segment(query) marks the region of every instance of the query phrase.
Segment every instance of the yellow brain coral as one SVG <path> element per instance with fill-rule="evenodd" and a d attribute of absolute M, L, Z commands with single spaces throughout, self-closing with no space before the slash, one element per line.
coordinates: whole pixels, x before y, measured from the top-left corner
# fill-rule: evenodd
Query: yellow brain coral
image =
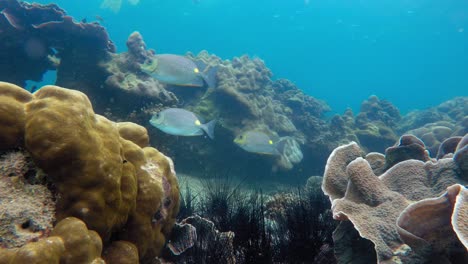
<path fill-rule="evenodd" d="M 62 196 L 57 201 L 57 220 L 69 216 L 74 216 L 84 220 L 91 229 L 95 230 L 106 240 L 114 229 L 122 227 L 126 221 L 136 195 L 136 188 L 122 188 L 120 182 L 131 183 L 136 183 L 135 174 L 125 173 L 119 132 L 114 123 L 101 116 L 95 115 L 87 97 L 81 92 L 50 86 L 41 89 L 36 93 L 34 100 L 26 105 L 25 145 L 30 152 L 36 164 L 45 171 L 54 182 Z M 134 191 L 126 194 L 125 191 Z M 123 179 L 127 177 L 132 179 Z"/>
<path fill-rule="evenodd" d="M 33 95 L 21 88 L 11 84 L 0 82 L 0 150 L 23 147 L 29 152 L 35 164 L 47 174 L 48 179 L 57 190 L 56 217 L 59 221 L 71 216 L 81 219 L 88 229 L 96 231 L 106 247 L 119 238 L 131 249 L 133 245 L 139 251 L 132 254 L 142 259 L 158 255 L 165 242 L 165 237 L 170 232 L 179 208 L 179 193 L 177 181 L 171 160 L 155 149 L 147 146 L 149 141 L 146 129 L 133 123 L 116 123 L 94 113 L 90 101 L 83 93 L 54 86 L 43 87 Z M 57 250 L 62 259 L 69 249 L 65 247 L 65 251 Z M 78 261 L 70 261 L 69 263 L 85 263 Z"/>
<path fill-rule="evenodd" d="M 7 149 L 15 147 L 22 146 L 24 131 L 24 121 L 25 117 L 24 104 L 30 101 L 33 96 L 25 90 L 15 85 L 7 83 L 0 82 L 0 132 L 0 149 Z"/>

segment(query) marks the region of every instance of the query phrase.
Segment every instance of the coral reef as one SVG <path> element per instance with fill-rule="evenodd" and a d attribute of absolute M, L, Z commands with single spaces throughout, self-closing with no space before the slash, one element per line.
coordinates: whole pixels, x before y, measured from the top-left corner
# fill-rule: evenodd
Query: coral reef
<path fill-rule="evenodd" d="M 196 56 L 188 54 L 195 60 L 211 65 L 219 65 L 217 74 L 218 82 L 216 89 L 208 89 L 204 95 L 198 100 L 187 102 L 192 111 L 204 114 L 210 118 L 218 118 L 227 135 L 233 138 L 244 131 L 253 130 L 261 131 L 275 138 L 287 136 L 294 140 L 283 159 L 278 159 L 274 161 L 273 167 L 289 170 L 295 167 L 301 167 L 301 161 L 303 156 L 311 157 L 310 162 L 316 162 L 312 157 L 319 156 L 316 144 L 323 144 L 318 137 L 320 129 L 325 127 L 325 122 L 319 118 L 330 108 L 324 103 L 305 94 L 292 83 L 284 79 L 273 81 L 271 71 L 267 68 L 262 60 L 245 56 L 224 61 L 204 51 Z M 308 152 L 315 152 L 310 155 L 301 155 Z"/>
<path fill-rule="evenodd" d="M 368 150 L 380 152 L 384 151 L 386 147 L 396 141 L 397 137 L 394 131 L 396 124 L 401 118 L 398 109 L 389 102 L 385 100 L 381 100 L 376 96 L 371 96 L 369 99 L 364 101 L 361 106 L 360 113 L 356 116 L 355 121 L 356 128 L 355 133 L 361 145 Z"/>
<path fill-rule="evenodd" d="M 128 52 L 117 54 L 112 54 L 111 59 L 101 64 L 106 70 L 108 76 L 105 81 L 106 87 L 100 92 L 103 99 L 111 94 L 114 99 L 112 103 L 117 103 L 119 108 L 132 109 L 134 105 L 142 106 L 141 100 L 157 102 L 166 105 L 174 105 L 178 103 L 178 98 L 171 92 L 165 89 L 167 87 L 150 76 L 141 72 L 140 65 L 155 55 L 153 50 L 148 50 L 139 32 L 133 32 L 129 37 L 127 41 Z"/>
<path fill-rule="evenodd" d="M 444 121 L 437 121 L 439 122 L 425 124 L 424 126 L 408 131 L 407 134 L 412 134 L 422 139 L 426 145 L 431 157 L 436 157 L 438 152 L 439 148 L 443 141 L 453 136 L 462 136 L 466 133 L 460 134 L 456 123 Z M 461 130 L 468 129 L 468 125 L 467 127 Z"/>
<path fill-rule="evenodd" d="M 444 122 L 444 124 L 455 124 L 466 118 L 468 114 L 468 97 L 457 97 L 453 99 L 444 102 L 437 106 L 427 109 L 423 110 L 419 110 L 413 111 L 409 113 L 402 117 L 398 130 L 399 132 L 403 133 L 403 132 L 419 128 L 431 123 Z M 456 134 L 459 136 L 468 133 L 468 127 L 465 121 L 464 130 Z M 424 142 L 427 144 L 430 142 Z"/>
<path fill-rule="evenodd" d="M 26 80 L 40 81 L 44 72 L 54 69 L 58 69 L 58 83 L 66 81 L 72 82 L 78 76 L 85 76 L 90 82 L 95 81 L 98 62 L 106 56 L 107 52 L 115 52 L 115 47 L 104 28 L 96 23 L 75 23 L 71 17 L 66 15 L 65 11 L 54 4 L 42 5 L 36 3 L 30 4 L 23 1 L 8 0 L 0 2 L 0 25 L 2 29 L 0 35 L 2 37 L 0 59 L 11 63 L 0 65 L 0 80 L 9 81 L 21 86 L 24 86 Z"/>
<path fill-rule="evenodd" d="M 189 53 L 185 55 L 198 63 L 217 69 L 217 87 L 186 88 L 162 84 L 140 70 L 141 64 L 155 55 L 155 51 L 147 48 L 142 36 L 137 32 L 130 34 L 127 43 L 127 52 L 117 53 L 104 28 L 96 22 L 90 23 L 76 22 L 56 5 L 40 5 L 8 0 L 0 3 L 0 25 L 4 26 L 0 35 L 5 37 L 0 47 L 7 52 L 0 54 L 0 59 L 13 62 L 7 69 L 0 68 L 0 79 L 13 81 L 22 85 L 26 79 L 37 80 L 48 69 L 57 69 L 57 85 L 83 91 L 90 97 L 96 112 L 116 121 L 130 121 L 147 126 L 154 145 L 179 162 L 179 170 L 194 172 L 198 175 L 211 175 L 226 168 L 237 169 L 236 174 L 248 173 L 260 179 L 282 180 L 299 175 L 305 180 L 306 175 L 320 175 L 329 153 L 339 145 L 355 141 L 367 152 L 375 151 L 382 153 L 396 142 L 400 134 L 413 134 L 423 139 L 431 157 L 435 157 L 442 141 L 451 136 L 462 136 L 468 132 L 467 97 L 459 97 L 427 110 L 410 112 L 402 117 L 396 107 L 386 100 L 373 96 L 364 101 L 359 112 L 355 114 L 350 110 L 329 119 L 323 115 L 331 109 L 323 102 L 308 95 L 290 81 L 283 79 L 273 80 L 273 74 L 261 59 L 244 56 L 226 60 L 204 51 L 196 55 Z M 150 127 L 148 121 L 153 113 L 168 107 L 178 107 L 187 109 L 209 120 L 217 119 L 216 140 L 208 144 L 202 139 L 179 139 L 164 134 Z M 275 158 L 242 153 L 231 140 L 246 130 L 260 130 L 275 139 L 286 136 L 292 138 L 290 147 L 283 157 Z M 24 97 L 15 100 L 27 100 L 28 94 Z M 257 165 L 252 169 L 253 162 Z"/>
<path fill-rule="evenodd" d="M 443 141 L 451 137 L 458 136 L 464 136 L 468 131 L 468 98 L 464 97 L 458 97 L 451 100 L 447 101 L 435 107 L 420 111 L 414 111 L 409 113 L 403 117 L 400 124 L 397 129 L 401 133 L 412 134 L 422 139 L 426 145 L 431 157 L 436 157 L 440 146 Z"/>
<path fill-rule="evenodd" d="M 460 168 L 461 163 L 450 157 L 437 160 L 429 160 L 422 141 L 412 136 L 405 136 L 400 139 L 400 146 L 388 149 L 386 155 L 385 172 L 377 177 L 373 170 L 382 168 L 372 168 L 368 161 L 362 157 L 364 153 L 355 142 L 340 147 L 334 150 L 327 161 L 322 187 L 325 194 L 329 196 L 331 202 L 334 219 L 342 221 L 350 221 L 361 237 L 373 243 L 378 263 L 389 262 L 422 263 L 433 258 L 446 261 L 445 263 L 459 263 L 460 259 L 468 259 L 467 253 L 457 253 L 463 246 L 454 234 L 445 244 L 452 246 L 443 250 L 427 251 L 427 247 L 422 249 L 421 243 L 405 244 L 406 240 L 401 234 L 403 229 L 408 230 L 418 229 L 415 225 L 423 226 L 431 230 L 421 230 L 421 234 L 439 234 L 438 227 L 442 225 L 451 217 L 453 208 L 457 208 L 455 215 L 465 214 L 463 205 L 448 206 L 450 210 L 439 208 L 434 204 L 448 204 L 439 200 L 447 199 L 451 201 L 460 199 L 464 202 L 465 191 L 461 191 L 460 184 L 467 184 L 465 173 Z M 414 217 L 416 211 L 438 214 L 437 210 L 446 212 L 440 218 L 441 224 L 433 223 L 431 217 Z M 449 230 L 456 229 L 464 234 L 457 237 L 466 237 L 466 232 L 458 228 L 458 221 L 452 225 L 445 227 Z M 458 149 L 454 156 L 461 156 L 460 160 L 465 160 L 467 156 Z M 447 194 L 443 195 L 436 203 L 433 197 L 437 197 L 447 190 Z M 346 232 L 334 239 L 346 240 Z M 423 208 L 430 207 L 433 212 L 428 209 L 414 210 L 410 208 Z M 343 256 L 336 256 L 342 261 L 346 261 Z M 358 256 L 347 255 L 348 260 Z M 425 161 L 419 160 L 422 154 Z M 460 198 L 455 193 L 461 193 Z"/>
<path fill-rule="evenodd" d="M 397 123 L 401 118 L 399 110 L 388 101 L 386 100 L 380 100 L 376 95 L 371 96 L 361 104 L 360 113 L 356 117 L 356 125 L 359 127 L 365 127 L 368 123 L 373 122 L 381 122 L 386 126 L 390 128 L 395 127 Z"/>
<path fill-rule="evenodd" d="M 83 93 L 54 86 L 45 86 L 32 95 L 20 87 L 7 83 L 0 83 L 2 109 L 0 109 L 0 128 L 6 132 L 1 134 L 6 140 L 0 144 L 1 150 L 23 148 L 43 175 L 51 189 L 55 207 L 55 217 L 59 222 L 53 229 L 51 235 L 73 227 L 60 228 L 60 224 L 71 216 L 80 219 L 81 225 L 78 229 L 87 228 L 95 233 L 89 234 L 91 241 L 82 241 L 88 245 L 91 256 L 100 258 L 102 248 L 110 245 L 106 258 L 112 259 L 119 251 L 111 248 L 127 248 L 129 252 L 134 252 L 143 261 L 156 257 L 161 251 L 175 221 L 179 205 L 179 190 L 172 161 L 155 149 L 148 146 L 149 139 L 145 129 L 138 125 L 130 123 L 115 123 L 102 116 L 95 114 L 88 98 Z M 81 230 L 74 234 L 68 234 L 71 244 L 64 238 L 65 250 L 60 250 L 60 259 L 70 259 L 65 263 L 90 263 L 90 257 L 79 256 L 75 257 L 68 256 L 74 249 L 79 250 L 80 239 L 77 234 L 87 234 Z M 19 116 L 14 122 L 11 118 L 12 110 L 18 110 Z M 27 251 L 30 246 L 26 244 L 17 251 Z M 15 211 L 9 210 L 3 214 L 8 215 Z M 24 196 L 28 194 L 27 189 L 23 188 Z M 11 125 L 19 129 L 6 129 Z M 36 245 L 42 245 L 41 238 Z M 119 239 L 124 242 L 116 244 Z"/>

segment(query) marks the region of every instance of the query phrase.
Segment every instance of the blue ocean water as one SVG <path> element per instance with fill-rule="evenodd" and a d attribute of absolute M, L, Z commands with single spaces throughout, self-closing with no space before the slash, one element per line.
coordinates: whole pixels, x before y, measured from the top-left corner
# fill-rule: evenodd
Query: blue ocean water
<path fill-rule="evenodd" d="M 249 0 L 140 0 L 139 5 L 131 5 L 124 0 L 119 13 L 100 9 L 101 0 L 77 1 L 62 0 L 44 1 L 39 3 L 57 3 L 78 20 L 85 18 L 89 21 L 96 20 L 95 15 L 101 16 L 104 20 L 103 24 L 120 51 L 124 51 L 126 38 L 132 31 L 140 31 L 149 47 L 153 48 L 159 53 L 170 53 L 183 54 L 188 51 L 196 53 L 204 49 L 225 59 L 245 54 L 260 57 L 273 72 L 275 78 L 288 78 L 307 93 L 328 103 L 334 112 L 342 113 L 348 106 L 358 112 L 361 101 L 374 94 L 395 104 L 402 112 L 434 106 L 455 96 L 468 96 L 468 1 L 464 0 Z"/>

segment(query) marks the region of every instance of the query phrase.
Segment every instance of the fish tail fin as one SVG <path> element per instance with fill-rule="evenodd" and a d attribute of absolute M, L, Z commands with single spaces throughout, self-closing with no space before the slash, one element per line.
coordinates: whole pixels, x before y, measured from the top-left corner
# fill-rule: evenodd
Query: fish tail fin
<path fill-rule="evenodd" d="M 209 88 L 215 88 L 217 84 L 217 72 L 218 68 L 219 67 L 210 65 L 201 60 L 196 60 L 195 63 L 202 74 L 201 75 L 204 80 L 206 84 Z"/>
<path fill-rule="evenodd" d="M 278 141 L 277 141 L 275 146 L 277 151 L 278 151 L 278 154 L 282 156 L 284 153 L 286 146 L 288 142 L 288 141 L 292 138 L 288 136 L 280 138 Z"/>
<path fill-rule="evenodd" d="M 202 125 L 201 127 L 205 132 L 211 139 L 214 139 L 214 128 L 216 124 L 217 120 L 213 120 L 207 123 Z"/>
<path fill-rule="evenodd" d="M 217 73 L 218 67 L 214 66 L 209 66 L 205 71 L 203 74 L 203 78 L 209 88 L 215 88 L 217 85 Z"/>

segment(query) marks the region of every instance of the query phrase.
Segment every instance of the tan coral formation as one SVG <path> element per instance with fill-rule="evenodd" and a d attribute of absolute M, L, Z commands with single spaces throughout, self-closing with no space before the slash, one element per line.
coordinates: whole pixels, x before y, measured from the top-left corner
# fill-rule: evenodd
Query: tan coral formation
<path fill-rule="evenodd" d="M 99 115 L 95 115 L 88 99 L 83 93 L 51 86 L 46 86 L 34 94 L 34 99 L 26 105 L 25 146 L 30 152 L 36 164 L 47 173 L 54 183 L 61 195 L 57 202 L 57 220 L 63 219 L 68 216 L 74 216 L 84 220 L 90 229 L 95 230 L 106 240 L 114 230 L 122 227 L 126 221 L 136 195 L 136 189 L 124 189 L 120 186 L 120 182 L 130 182 L 135 185 L 135 175 L 125 170 L 126 165 L 121 154 L 122 149 L 119 132 L 114 123 Z M 128 194 L 124 191 L 134 191 Z"/>
<path fill-rule="evenodd" d="M 468 180 L 468 134 L 467 134 L 460 140 L 458 145 L 457 145 L 455 153 L 453 158 L 462 172 L 462 176 L 464 180 Z"/>
<path fill-rule="evenodd" d="M 20 248 L 10 249 L 0 249 L 0 256 L 5 256 L 0 258 L 0 263 L 8 263 L 12 264 L 29 263 L 33 264 L 46 263 L 63 263 L 70 264 L 75 263 L 92 264 L 104 263 L 100 256 L 102 249 L 102 241 L 98 234 L 94 231 L 88 230 L 84 222 L 74 217 L 68 217 L 59 222 L 49 236 L 36 242 L 29 243 Z"/>
<path fill-rule="evenodd" d="M 28 102 L 32 99 L 32 95 L 24 89 L 12 84 L 0 84 L 1 93 L 0 94 L 0 112 L 2 113 L 0 121 L 0 138 L 0 149 L 9 149 L 18 146 L 22 146 L 24 137 L 24 131 L 25 115 L 24 104 Z"/>
<path fill-rule="evenodd" d="M 434 123 L 428 123 L 421 127 L 407 131 L 406 133 L 415 135 L 423 140 L 426 145 L 427 149 L 430 153 L 432 157 L 435 157 L 439 148 L 441 144 L 444 140 L 453 136 L 459 136 L 458 134 L 459 126 L 451 122 L 443 121 L 439 121 Z"/>
<path fill-rule="evenodd" d="M 103 253 L 103 257 L 106 263 L 110 263 L 129 264 L 138 263 L 139 257 L 138 250 L 134 244 L 126 241 L 116 241 L 109 245 Z"/>
<path fill-rule="evenodd" d="M 442 195 L 436 198 L 427 198 L 412 204 L 405 209 L 400 215 L 397 220 L 397 228 L 400 235 L 404 242 L 415 249 L 425 249 L 430 247 L 431 250 L 438 252 L 443 252 L 449 248 L 453 242 L 457 240 L 456 235 L 462 244 L 468 249 L 467 236 L 468 238 L 468 230 L 466 227 L 466 221 L 468 214 L 466 199 L 468 195 L 468 190 L 462 185 L 456 184 L 447 188 L 447 191 Z"/>
<path fill-rule="evenodd" d="M 429 253 L 424 245 L 430 244 L 433 250 L 434 245 L 427 243 L 409 244 L 410 249 L 405 245 L 406 241 L 399 232 L 403 228 L 398 228 L 396 224 L 399 218 L 399 225 L 407 229 L 417 229 L 419 225 L 428 228 L 425 233 L 438 234 L 438 225 L 432 225 L 435 214 L 444 213 L 439 217 L 446 220 L 447 224 L 446 229 L 451 231 L 453 235 L 445 245 L 449 245 L 459 248 L 460 243 L 455 237 L 455 232 L 462 243 L 466 242 L 467 231 L 465 221 L 462 217 L 467 214 L 465 201 L 466 191 L 457 191 L 460 195 L 451 195 L 456 190 L 462 189 L 460 185 L 468 183 L 463 178 L 463 173 L 453 158 L 423 161 L 412 159 L 407 157 L 395 164 L 381 175 L 376 176 L 368 160 L 362 158 L 362 152 L 357 143 L 353 142 L 347 145 L 339 147 L 333 151 L 328 160 L 322 185 L 323 192 L 329 196 L 332 203 L 333 217 L 341 221 L 351 221 L 360 236 L 369 240 L 373 243 L 377 257 L 378 263 L 404 261 L 420 261 L 438 253 L 441 260 L 451 250 L 458 251 L 452 248 L 443 252 L 435 250 Z M 426 215 L 414 218 L 413 222 L 407 221 L 408 217 L 401 216 L 403 211 L 413 207 L 420 203 L 426 204 L 423 199 L 433 199 L 447 190 L 448 194 L 437 199 L 459 200 L 459 204 L 450 206 L 451 210 L 439 211 L 433 206 L 426 206 Z M 461 258 L 468 257 L 466 252 L 461 254 Z M 403 141 L 409 139 L 412 143 L 413 139 L 403 137 Z M 453 214 L 452 226 L 449 219 Z M 392 157 L 393 161 L 401 157 Z M 376 169 L 382 170 L 382 164 Z"/>
<path fill-rule="evenodd" d="M 468 220 L 467 222 L 468 216 L 468 192 L 466 188 L 459 187 L 460 191 L 456 198 L 456 199 L 452 216 L 451 221 L 454 230 L 460 241 L 468 250 Z"/>
<path fill-rule="evenodd" d="M 159 254 L 174 223 L 179 205 L 178 185 L 172 161 L 157 150 L 148 146 L 149 141 L 146 129 L 138 125 L 130 123 L 116 123 L 94 113 L 90 102 L 83 93 L 54 86 L 45 86 L 32 95 L 21 88 L 11 84 L 0 82 L 0 129 L 5 132 L 1 134 L 0 149 L 23 148 L 30 154 L 35 164 L 44 171 L 48 180 L 53 184 L 56 194 L 56 218 L 59 223 L 52 232 L 59 232 L 60 223 L 72 216 L 83 221 L 82 227 L 98 232 L 92 236 L 103 240 L 96 256 L 100 257 L 102 246 L 115 245 L 112 239 L 128 240 L 138 251 L 135 255 L 142 259 L 153 258 Z M 57 250 L 61 259 L 65 258 L 69 249 L 65 244 L 65 251 Z M 89 263 L 71 258 L 67 263 Z M 110 259 L 116 250 L 110 250 L 106 257 Z M 27 250 L 31 245 L 27 244 L 18 250 Z M 73 248 L 79 248 L 83 246 L 79 241 Z M 19 118 L 12 119 L 13 113 L 18 113 Z"/>
<path fill-rule="evenodd" d="M 324 177 L 323 181 L 327 183 L 322 186 L 324 193 L 330 197 L 330 202 L 345 195 L 346 187 L 348 183 L 348 178 L 346 172 L 346 167 L 350 162 L 359 157 L 362 156 L 363 152 L 355 142 L 349 143 L 351 144 L 341 146 L 335 149 L 330 155 L 327 162 L 325 169 Z"/>

